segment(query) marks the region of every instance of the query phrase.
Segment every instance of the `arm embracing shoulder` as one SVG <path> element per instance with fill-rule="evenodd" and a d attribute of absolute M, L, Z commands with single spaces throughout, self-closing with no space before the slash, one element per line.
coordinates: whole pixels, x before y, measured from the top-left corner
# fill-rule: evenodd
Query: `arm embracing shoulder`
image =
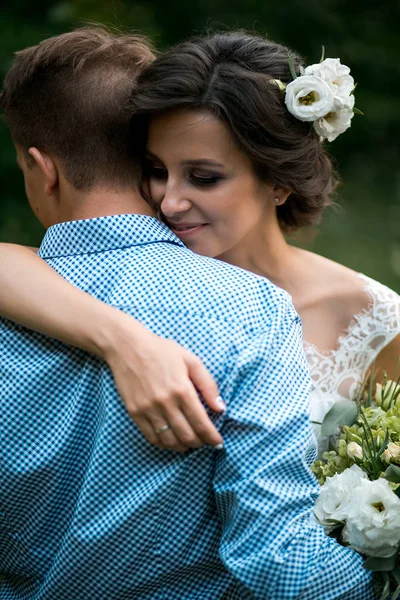
<path fill-rule="evenodd" d="M 214 445 L 221 443 L 222 439 L 210 420 L 199 399 L 196 388 L 201 391 L 207 403 L 215 410 L 222 410 L 218 403 L 218 389 L 214 380 L 200 360 L 175 342 L 158 337 L 131 316 L 93 297 L 69 283 L 29 248 L 9 244 L 0 244 L 0 315 L 26 327 L 95 354 L 106 360 L 113 372 L 118 390 L 129 412 L 150 442 L 159 446 L 160 441 L 146 415 L 151 412 L 164 421 L 165 410 L 173 421 L 182 420 L 180 415 L 185 405 L 188 424 L 184 430 L 177 431 L 177 437 L 170 432 L 169 447 L 181 451 L 188 449 L 182 439 L 190 435 L 195 446 L 207 443 Z"/>
<path fill-rule="evenodd" d="M 12 244 L 1 243 L 0 248 L 0 315 L 21 325 L 103 357 L 103 338 L 106 345 L 105 334 L 113 329 L 122 317 L 120 312 L 98 300 L 69 283 L 37 255 L 36 249 Z M 131 318 L 130 323 L 136 323 Z M 138 329 L 143 327 L 137 324 Z"/>
<path fill-rule="evenodd" d="M 228 409 L 221 429 L 225 449 L 216 459 L 214 486 L 217 505 L 223 527 L 220 548 L 220 555 L 226 566 L 257 598 L 276 600 L 335 598 L 365 600 L 373 598 L 370 574 L 363 570 L 361 557 L 329 538 L 313 518 L 313 505 L 318 493 L 318 484 L 309 467 L 315 456 L 315 442 L 309 419 L 308 399 L 310 390 L 310 379 L 302 348 L 301 325 L 289 302 L 275 323 L 264 333 L 258 335 L 240 355 L 223 393 L 228 400 Z"/>

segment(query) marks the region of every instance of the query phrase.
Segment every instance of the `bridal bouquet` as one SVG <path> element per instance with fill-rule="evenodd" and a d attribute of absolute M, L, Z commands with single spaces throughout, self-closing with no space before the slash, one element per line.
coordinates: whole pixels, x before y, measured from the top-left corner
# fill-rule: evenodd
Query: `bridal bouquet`
<path fill-rule="evenodd" d="M 338 434 L 333 449 L 325 453 L 314 463 L 312 468 L 322 486 L 320 494 L 315 506 L 315 516 L 329 534 L 337 538 L 342 544 L 350 547 L 365 557 L 364 567 L 377 573 L 376 581 L 381 600 L 400 598 L 400 378 L 396 382 L 386 379 L 383 384 L 374 384 L 372 377 L 368 390 L 363 392 L 357 403 L 345 400 L 334 405 L 323 421 L 321 431 L 322 435 Z"/>

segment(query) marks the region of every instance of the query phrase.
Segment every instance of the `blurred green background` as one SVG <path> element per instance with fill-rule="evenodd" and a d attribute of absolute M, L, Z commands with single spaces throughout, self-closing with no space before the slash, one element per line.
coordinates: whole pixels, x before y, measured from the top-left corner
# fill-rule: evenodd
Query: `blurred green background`
<path fill-rule="evenodd" d="M 98 22 L 150 34 L 160 50 L 192 34 L 211 27 L 239 27 L 255 30 L 294 48 L 304 55 L 309 63 L 318 62 L 323 44 L 326 48 L 326 57 L 340 57 L 343 63 L 349 65 L 357 83 L 356 104 L 366 115 L 354 117 L 352 127 L 332 144 L 330 150 L 343 179 L 336 208 L 328 211 L 318 232 L 296 242 L 386 283 L 400 292 L 400 134 L 400 60 L 397 13 L 400 7 L 400 0 L 305 0 L 301 2 L 289 0 L 152 0 L 140 2 L 124 0 L 69 0 L 57 2 L 53 0 L 15 0 L 6 8 L 0 9 L 0 69 L 3 78 L 15 51 L 36 43 L 49 36 L 66 31 L 84 22 Z M 6 126 L 0 123 L 0 240 L 33 245 L 39 245 L 43 231 L 30 212 L 25 199 L 22 177 L 16 165 L 14 151 Z"/>

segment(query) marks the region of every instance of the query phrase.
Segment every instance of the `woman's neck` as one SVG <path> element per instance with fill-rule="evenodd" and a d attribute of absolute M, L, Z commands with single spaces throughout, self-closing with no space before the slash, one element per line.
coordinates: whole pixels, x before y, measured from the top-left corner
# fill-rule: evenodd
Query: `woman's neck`
<path fill-rule="evenodd" d="M 302 267 L 303 259 L 301 251 L 287 243 L 279 227 L 279 226 L 261 229 L 257 232 L 253 231 L 245 239 L 218 258 L 224 261 L 269 279 L 272 283 L 286 290 L 294 297 L 299 289 L 303 271 Z"/>

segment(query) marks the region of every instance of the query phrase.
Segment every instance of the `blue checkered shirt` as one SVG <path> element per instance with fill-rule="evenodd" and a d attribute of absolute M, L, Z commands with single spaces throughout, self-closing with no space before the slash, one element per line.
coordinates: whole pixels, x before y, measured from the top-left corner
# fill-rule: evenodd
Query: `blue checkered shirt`
<path fill-rule="evenodd" d="M 224 438 L 225 449 L 218 452 L 208 446 L 182 455 L 150 446 L 127 413 L 106 364 L 92 356 L 5 321 L 0 321 L 0 396 L 1 400 L 0 495 L 0 546 L 1 600 L 212 600 L 372 598 L 370 576 L 361 567 L 361 558 L 328 538 L 313 518 L 312 509 L 319 488 L 308 466 L 315 454 L 308 413 L 309 377 L 302 350 L 300 323 L 287 294 L 264 279 L 226 264 L 190 253 L 168 229 L 150 216 L 121 215 L 59 224 L 48 229 L 39 254 L 65 278 L 96 297 L 135 316 L 156 333 L 173 339 L 200 356 L 218 383 L 228 407 L 226 415 L 211 415 Z"/>

